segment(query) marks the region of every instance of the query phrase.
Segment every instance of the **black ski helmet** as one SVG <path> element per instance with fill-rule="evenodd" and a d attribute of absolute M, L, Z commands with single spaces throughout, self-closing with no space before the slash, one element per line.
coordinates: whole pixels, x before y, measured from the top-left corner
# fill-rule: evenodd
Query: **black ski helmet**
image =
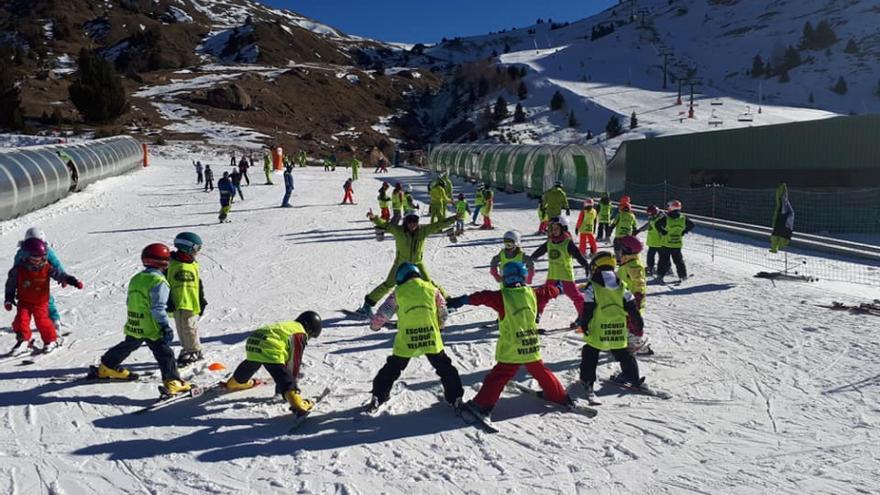
<path fill-rule="evenodd" d="M 315 311 L 304 311 L 295 320 L 303 326 L 309 338 L 317 338 L 320 336 L 322 329 L 322 319 Z"/>

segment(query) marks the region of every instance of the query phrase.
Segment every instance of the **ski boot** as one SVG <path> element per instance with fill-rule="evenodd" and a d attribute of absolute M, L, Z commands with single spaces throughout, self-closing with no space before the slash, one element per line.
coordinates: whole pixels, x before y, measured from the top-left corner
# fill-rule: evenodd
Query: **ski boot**
<path fill-rule="evenodd" d="M 108 367 L 102 363 L 98 367 L 90 366 L 88 378 L 93 379 L 106 379 L 126 381 L 130 381 L 136 376 L 127 369 L 120 367 L 115 369 Z"/>
<path fill-rule="evenodd" d="M 291 407 L 290 406 L 291 411 L 297 414 L 305 414 L 311 411 L 314 406 L 314 402 L 303 397 L 298 390 L 291 390 L 284 394 L 285 399 L 287 400 Z"/>
<path fill-rule="evenodd" d="M 624 375 L 625 374 L 621 372 L 611 376 L 610 381 L 615 383 L 627 386 L 638 389 L 642 387 L 645 379 L 644 377 L 639 378 L 638 380 L 634 382 Z"/>
<path fill-rule="evenodd" d="M 33 351 L 34 347 L 33 340 L 22 340 L 18 335 L 16 342 L 12 348 L 4 356 L 10 356 L 14 355 L 17 351 L 23 347 L 29 351 Z"/>
<path fill-rule="evenodd" d="M 234 377 L 230 377 L 224 384 L 225 388 L 230 391 L 235 391 L 244 390 L 252 388 L 256 385 L 256 380 L 252 379 L 248 380 L 243 383 L 236 381 Z"/>
<path fill-rule="evenodd" d="M 363 305 L 354 312 L 358 313 L 366 318 L 371 319 L 374 315 L 372 307 L 369 303 L 365 301 Z"/>
<path fill-rule="evenodd" d="M 193 385 L 180 379 L 172 379 L 164 382 L 162 387 L 160 387 L 160 390 L 163 395 L 172 396 L 180 394 L 186 392 L 190 391 L 193 387 Z"/>
<path fill-rule="evenodd" d="M 196 351 L 188 352 L 182 351 L 179 356 L 177 360 L 177 367 L 182 368 L 193 364 L 204 359 L 201 351 Z"/>
<path fill-rule="evenodd" d="M 485 409 L 476 404 L 473 400 L 469 400 L 463 404 L 462 410 L 466 411 L 476 417 L 480 421 L 487 423 L 491 423 L 490 413 L 491 415 L 491 409 Z"/>

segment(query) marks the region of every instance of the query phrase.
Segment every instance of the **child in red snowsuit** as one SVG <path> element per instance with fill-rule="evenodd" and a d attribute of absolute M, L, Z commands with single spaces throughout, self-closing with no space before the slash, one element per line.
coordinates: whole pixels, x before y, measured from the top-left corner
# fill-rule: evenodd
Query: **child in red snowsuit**
<path fill-rule="evenodd" d="M 48 312 L 49 301 L 50 277 L 65 286 L 69 284 L 81 289 L 83 285 L 79 280 L 56 268 L 47 261 L 48 247 L 45 242 L 37 238 L 32 238 L 25 241 L 21 247 L 27 256 L 15 265 L 8 273 L 5 289 L 5 309 L 10 312 L 15 304 L 18 308 L 13 325 L 18 340 L 13 351 L 26 342 L 30 348 L 32 335 L 30 321 L 32 315 L 42 340 L 44 350 L 51 350 L 57 340 L 57 332 Z"/>
<path fill-rule="evenodd" d="M 353 192 L 352 179 L 350 178 L 346 180 L 343 186 L 344 192 L 344 197 L 341 204 L 354 204 L 353 199 Z"/>
<path fill-rule="evenodd" d="M 465 305 L 481 305 L 490 307 L 498 313 L 500 335 L 497 343 L 495 356 L 497 363 L 485 378 L 479 392 L 466 406 L 474 412 L 486 416 L 491 412 L 506 384 L 514 377 L 521 366 L 525 366 L 527 370 L 538 382 L 546 400 L 565 405 L 569 400 L 567 393 L 559 381 L 543 362 L 540 351 L 539 333 L 535 322 L 538 304 L 543 305 L 561 293 L 556 286 L 544 286 L 533 289 L 525 284 L 528 271 L 523 263 L 511 260 L 502 267 L 504 285 L 501 291 L 483 291 L 447 300 L 447 308 L 455 308 Z"/>

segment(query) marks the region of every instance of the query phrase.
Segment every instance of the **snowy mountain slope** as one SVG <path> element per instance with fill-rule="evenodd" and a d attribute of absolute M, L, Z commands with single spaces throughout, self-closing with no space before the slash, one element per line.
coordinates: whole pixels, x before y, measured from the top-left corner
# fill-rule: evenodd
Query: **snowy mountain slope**
<path fill-rule="evenodd" d="M 478 493 L 682 493 L 869 493 L 876 482 L 879 405 L 876 376 L 880 346 L 872 337 L 876 317 L 847 315 L 813 307 L 834 299 L 857 303 L 865 297 L 864 287 L 827 283 L 774 285 L 751 278 L 756 268 L 727 261 L 710 262 L 699 232 L 688 238 L 685 253 L 694 278 L 679 288 L 649 287 L 646 330 L 659 356 L 640 363 L 648 381 L 675 394 L 669 402 L 605 390 L 599 416 L 593 420 L 559 412 L 533 399 L 505 393 L 494 412 L 501 433 L 491 436 L 464 425 L 436 398 L 436 376 L 424 360 L 413 361 L 402 377 L 406 384 L 380 418 L 355 421 L 356 409 L 367 400 L 371 379 L 390 351 L 393 332 L 371 332 L 361 323 L 341 319 L 336 309 L 358 305 L 364 293 L 384 278 L 394 253 L 391 241 L 378 244 L 364 215 L 382 179 L 414 184 L 418 199 L 425 200 L 426 176 L 401 169 L 380 177 L 366 174 L 355 185 L 356 207 L 336 205 L 344 171 L 295 170 L 294 209 L 280 210 L 281 186 L 245 186 L 245 201 L 235 201 L 230 224 L 216 225 L 217 197 L 195 188 L 190 159 L 200 159 L 221 172 L 228 157 L 176 144 L 145 170 L 101 182 L 54 205 L 0 225 L 0 249 L 11 256 L 24 229 L 33 224 L 43 227 L 70 272 L 86 281 L 84 291 L 52 287 L 71 335 L 65 348 L 29 367 L 18 367 L 19 359 L 0 361 L 0 415 L 5 433 L 0 440 L 0 483 L 8 492 L 105 493 L 113 492 L 214 493 L 372 493 L 453 492 Z M 57 374 L 81 372 L 122 337 L 126 283 L 137 269 L 140 249 L 149 242 L 169 241 L 181 230 L 196 230 L 206 241 L 200 258 L 209 304 L 200 325 L 207 356 L 231 369 L 244 357 L 244 338 L 259 324 L 290 318 L 308 307 L 320 311 L 327 325 L 321 338 L 308 344 L 301 387 L 309 395 L 332 383 L 334 391 L 295 436 L 285 436 L 291 417 L 266 387 L 201 403 L 196 401 L 144 416 L 126 414 L 155 397 L 155 379 L 123 384 L 56 383 L 48 380 Z M 457 245 L 439 237 L 429 240 L 424 258 L 434 277 L 453 295 L 496 287 L 486 267 L 503 230 L 514 227 L 529 235 L 535 229 L 533 203 L 521 195 L 497 194 L 496 231 L 469 230 Z M 481 326 L 495 317 L 488 309 L 453 315 L 443 338 L 471 396 L 493 362 L 495 331 Z M 543 338 L 545 360 L 566 384 L 575 380 L 580 343 L 558 333 Z M 551 301 L 543 322 L 548 328 L 565 325 L 574 317 L 569 300 Z M 155 369 L 148 351 L 140 349 L 125 363 L 139 370 Z M 200 368 L 193 380 L 206 384 L 223 377 Z M 540 243 L 537 235 L 524 236 L 528 252 Z M 12 335 L 0 334 L 0 348 L 11 346 Z M 616 367 L 605 361 L 599 376 L 608 376 Z M 544 280 L 546 264 L 540 261 L 537 283 Z M 470 197 L 474 189 L 457 183 Z"/>
<path fill-rule="evenodd" d="M 619 6 L 571 24 L 541 24 L 486 36 L 455 39 L 427 49 L 429 55 L 461 64 L 497 54 L 499 65 L 524 65 L 533 70 L 525 78 L 530 93 L 523 104 L 530 119 L 527 125 L 502 122 L 500 135 L 512 131 L 516 140 L 523 142 L 577 142 L 588 129 L 599 136 L 613 112 L 621 116 L 625 129 L 634 110 L 644 128 L 623 135 L 620 139 L 777 123 L 852 113 L 880 112 L 880 35 L 876 28 L 880 13 L 872 1 L 832 1 L 708 2 L 701 0 L 645 0 Z M 781 76 L 752 78 L 750 72 L 755 55 L 781 68 L 787 47 L 794 48 L 802 63 L 786 71 L 790 81 L 781 83 Z M 800 49 L 804 24 L 809 21 L 813 27 L 826 20 L 839 40 L 826 50 Z M 677 99 L 677 80 L 695 80 L 696 120 L 679 122 L 680 112 L 686 117 L 689 86 L 683 86 L 684 106 L 673 106 Z M 567 101 L 563 111 L 549 113 L 549 99 L 559 89 Z M 492 93 L 483 101 L 490 104 L 501 93 L 513 107 L 517 95 L 505 91 Z M 844 95 L 831 90 L 842 75 L 849 89 Z M 663 54 L 668 54 L 669 80 L 663 90 Z M 614 31 L 591 40 L 593 30 L 614 25 Z M 573 111 L 580 124 L 572 129 L 566 129 L 568 112 Z M 848 40 L 855 42 L 857 53 L 847 53 Z M 619 139 L 608 144 L 613 152 Z"/>

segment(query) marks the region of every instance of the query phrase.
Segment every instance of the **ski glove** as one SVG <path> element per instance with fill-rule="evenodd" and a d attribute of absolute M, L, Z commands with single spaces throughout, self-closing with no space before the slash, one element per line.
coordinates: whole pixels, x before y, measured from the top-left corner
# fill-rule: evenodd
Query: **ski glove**
<path fill-rule="evenodd" d="M 72 285 L 81 290 L 84 286 L 83 283 L 76 278 L 72 276 L 68 276 L 65 280 L 64 282 L 67 284 Z"/>
<path fill-rule="evenodd" d="M 446 305 L 447 309 L 456 309 L 461 307 L 469 303 L 469 296 L 461 296 L 450 298 L 446 300 Z"/>
<path fill-rule="evenodd" d="M 161 327 L 160 329 L 162 337 L 162 341 L 167 344 L 170 344 L 173 340 L 173 335 L 174 337 L 173 331 L 170 326 L 166 324 Z"/>
<path fill-rule="evenodd" d="M 7 311 L 12 311 L 13 307 L 14 307 L 14 303 L 10 301 L 6 301 L 4 305 L 4 307 L 6 310 Z"/>

